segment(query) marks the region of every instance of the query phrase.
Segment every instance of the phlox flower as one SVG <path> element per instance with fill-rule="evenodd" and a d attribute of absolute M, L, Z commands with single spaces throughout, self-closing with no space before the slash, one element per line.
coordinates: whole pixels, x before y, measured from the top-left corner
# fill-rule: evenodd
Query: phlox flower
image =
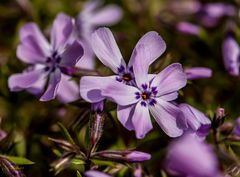
<path fill-rule="evenodd" d="M 240 55 L 240 49 L 238 44 L 234 38 L 232 34 L 233 33 L 228 33 L 228 34 L 224 40 L 223 42 L 222 49 L 223 57 L 225 68 L 228 72 L 230 75 L 235 76 L 239 76 L 239 71 L 240 59 L 239 61 Z"/>
<path fill-rule="evenodd" d="M 218 168 L 218 162 L 216 157 L 211 146 L 210 146 L 203 141 L 198 141 L 195 137 L 188 134 L 187 134 L 172 142 L 168 148 L 167 156 L 165 165 L 168 172 L 172 175 L 178 177 L 178 176 L 195 177 L 223 177 L 223 176 Z"/>
<path fill-rule="evenodd" d="M 106 28 L 100 28 L 92 34 L 92 45 L 94 51 L 103 64 L 104 64 L 113 70 L 112 71 L 118 75 L 106 77 L 96 77 L 90 76 L 82 77 L 80 84 L 80 92 L 82 97 L 86 100 L 93 103 L 107 98 L 117 103 L 118 105 L 117 112 L 118 118 L 124 127 L 130 130 L 135 130 L 137 138 L 142 138 L 152 129 L 152 125 L 149 112 L 150 112 L 166 134 L 172 137 L 180 136 L 183 132 L 177 125 L 178 120 L 176 119 L 180 109 L 170 102 L 176 99 L 178 95 L 178 90 L 185 86 L 187 80 L 181 65 L 177 63 L 170 65 L 157 75 L 149 75 L 148 72 L 149 65 L 153 62 L 164 52 L 166 47 L 165 43 L 159 35 L 155 32 L 149 32 L 146 34 L 139 40 L 134 49 L 128 65 L 126 65 L 110 30 Z"/>
<path fill-rule="evenodd" d="M 28 23 L 21 28 L 20 33 L 20 39 L 21 43 L 17 46 L 17 57 L 22 61 L 26 63 L 31 65 L 22 73 L 18 74 L 14 74 L 9 78 L 8 83 L 9 87 L 11 91 L 20 91 L 25 89 L 36 94 L 42 94 L 40 100 L 43 101 L 48 101 L 54 99 L 57 95 L 64 102 L 68 102 L 73 101 L 79 98 L 78 88 L 75 82 L 70 80 L 70 77 L 62 73 L 62 69 L 66 67 L 73 67 L 76 63 L 83 55 L 83 49 L 79 42 L 72 37 L 72 34 L 74 26 L 74 20 L 70 17 L 62 13 L 59 13 L 53 23 L 51 31 L 50 40 L 50 44 L 46 39 L 41 32 L 38 27 L 35 23 Z M 48 87 L 45 89 L 45 85 Z"/>

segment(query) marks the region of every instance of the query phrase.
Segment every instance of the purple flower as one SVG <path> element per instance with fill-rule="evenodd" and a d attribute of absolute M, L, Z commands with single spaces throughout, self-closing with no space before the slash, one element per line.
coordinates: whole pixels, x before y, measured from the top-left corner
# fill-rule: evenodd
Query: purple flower
<path fill-rule="evenodd" d="M 77 64 L 78 67 L 93 69 L 95 66 L 95 57 L 93 52 L 91 48 L 90 39 L 92 32 L 99 26 L 108 26 L 113 25 L 120 21 L 122 17 L 122 11 L 120 7 L 116 5 L 113 4 L 107 5 L 101 8 L 99 7 L 103 4 L 101 0 L 89 0 L 84 4 L 83 9 L 79 14 L 77 18 L 77 22 L 78 32 L 80 34 L 81 40 L 84 50 L 84 54 L 82 58 Z"/>
<path fill-rule="evenodd" d="M 189 35 L 199 36 L 201 31 L 201 27 L 197 25 L 187 22 L 179 22 L 176 27 L 179 32 Z"/>
<path fill-rule="evenodd" d="M 93 48 L 97 56 L 104 64 L 112 69 L 117 75 L 108 77 L 82 77 L 80 84 L 80 88 L 81 96 L 86 100 L 90 102 L 98 102 L 106 97 L 111 100 L 115 101 L 118 105 L 118 109 L 117 111 L 118 117 L 123 126 L 129 130 L 136 130 L 136 138 L 142 138 L 152 129 L 152 125 L 150 117 L 149 110 L 153 116 L 165 133 L 172 137 L 180 136 L 183 131 L 178 127 L 176 118 L 179 112 L 179 108 L 169 102 L 176 99 L 178 95 L 178 90 L 185 86 L 187 81 L 181 65 L 176 63 L 169 66 L 157 75 L 148 75 L 148 66 L 154 61 L 164 52 L 166 45 L 160 36 L 155 32 L 149 32 L 142 37 L 137 44 L 134 50 L 128 65 L 126 65 L 110 30 L 105 28 L 101 28 L 94 33 L 92 37 L 92 42 Z"/>
<path fill-rule="evenodd" d="M 84 173 L 86 174 L 83 174 L 87 177 L 111 177 L 111 176 L 105 173 L 95 170 L 91 170 Z"/>
<path fill-rule="evenodd" d="M 191 67 L 193 68 L 188 68 L 184 69 L 185 74 L 186 72 L 187 78 L 187 79 L 192 80 L 197 79 L 208 78 L 212 77 L 212 70 L 210 68 L 202 67 Z"/>
<path fill-rule="evenodd" d="M 108 83 L 116 80 L 123 83 L 130 85 L 136 85 L 135 81 L 135 77 L 133 71 L 133 60 L 136 58 L 136 60 L 141 60 L 141 58 L 137 58 L 136 57 L 136 48 L 140 45 L 144 44 L 147 48 L 149 50 L 149 55 L 152 55 L 149 61 L 145 61 L 150 64 L 164 52 L 166 48 L 166 44 L 159 35 L 155 32 L 149 32 L 142 37 L 138 42 L 133 52 L 128 65 L 127 66 L 125 62 L 117 45 L 113 35 L 108 28 L 100 28 L 92 34 L 92 42 L 93 48 L 96 54 L 102 63 L 111 69 L 116 75 L 108 77 L 100 77 L 86 76 L 81 78 L 80 84 L 80 88 L 81 96 L 87 101 L 93 103 L 98 102 L 106 98 L 101 94 L 101 88 L 106 86 Z"/>
<path fill-rule="evenodd" d="M 202 22 L 205 26 L 210 27 L 215 26 L 221 18 L 225 16 L 229 16 L 229 17 L 237 15 L 237 10 L 233 5 L 222 3 L 209 3 L 204 5 L 203 5 L 199 13 L 200 13 L 200 18 Z"/>
<path fill-rule="evenodd" d="M 240 136 L 240 116 L 236 121 L 236 125 L 234 129 L 235 130 L 233 130 L 235 135 Z"/>
<path fill-rule="evenodd" d="M 181 111 L 181 114 L 179 114 L 179 117 L 181 117 L 181 119 L 185 119 L 186 121 L 185 131 L 189 132 L 190 133 L 195 133 L 200 137 L 205 137 L 208 133 L 211 127 L 211 121 L 201 112 L 195 108 L 187 104 L 183 103 L 184 104 L 180 104 L 179 107 Z"/>
<path fill-rule="evenodd" d="M 67 102 L 73 101 L 79 98 L 78 88 L 75 82 L 70 80 L 68 76 L 62 74 L 61 69 L 65 67 L 73 67 L 83 54 L 83 49 L 79 43 L 79 42 L 73 39 L 72 34 L 74 26 L 74 22 L 72 18 L 62 13 L 59 13 L 54 21 L 51 33 L 50 39 L 50 43 L 46 40 L 35 23 L 29 23 L 23 26 L 20 31 L 20 39 L 21 43 L 17 46 L 17 57 L 24 62 L 31 65 L 23 73 L 10 76 L 8 83 L 9 87 L 11 91 L 18 91 L 26 89 L 33 93 L 41 93 L 42 95 L 40 99 L 42 101 L 48 101 L 54 99 L 58 95 L 62 101 Z M 47 81 L 48 83 L 47 87 L 48 88 L 44 89 Z"/>
<path fill-rule="evenodd" d="M 166 168 L 168 172 L 174 176 L 205 177 L 222 177 L 222 176 L 218 168 L 218 162 L 212 148 L 204 142 L 203 141 L 199 141 L 192 136 L 190 135 L 186 135 L 178 139 L 171 143 L 168 149 L 167 157 L 166 162 Z"/>
<path fill-rule="evenodd" d="M 224 64 L 226 69 L 230 75 L 237 76 L 239 75 L 240 56 L 240 51 L 239 46 L 236 41 L 231 34 L 228 34 L 223 43 L 222 49 L 223 55 Z"/>

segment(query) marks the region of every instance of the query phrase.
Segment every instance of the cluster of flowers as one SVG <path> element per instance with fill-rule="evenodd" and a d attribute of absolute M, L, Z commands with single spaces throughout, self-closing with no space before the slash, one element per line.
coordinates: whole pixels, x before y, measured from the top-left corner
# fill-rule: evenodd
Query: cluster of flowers
<path fill-rule="evenodd" d="M 218 177 L 223 176 L 219 169 L 216 157 L 211 147 L 204 140 L 211 128 L 211 123 L 210 119 L 197 109 L 185 103 L 179 104 L 175 102 L 178 96 L 178 91 L 187 84 L 187 79 L 194 79 L 211 77 L 211 70 L 207 68 L 195 68 L 183 70 L 181 63 L 174 63 L 170 65 L 157 74 L 149 74 L 148 71 L 151 64 L 165 52 L 166 48 L 166 44 L 162 38 L 157 32 L 153 31 L 147 33 L 137 42 L 127 65 L 123 58 L 112 33 L 108 28 L 100 28 L 94 31 L 97 26 L 113 24 L 121 18 L 122 14 L 121 10 L 115 6 L 110 6 L 102 10 L 95 12 L 99 4 L 95 2 L 87 4 L 80 16 L 77 24 L 73 18 L 62 13 L 58 14 L 53 24 L 50 36 L 50 43 L 48 42 L 35 23 L 29 23 L 23 26 L 20 31 L 20 43 L 17 48 L 17 57 L 24 62 L 31 65 L 22 73 L 12 75 L 9 79 L 9 87 L 11 91 L 15 91 L 26 90 L 35 94 L 40 95 L 40 101 L 48 101 L 58 97 L 62 102 L 67 103 L 82 98 L 88 102 L 92 103 L 100 116 L 103 110 L 104 100 L 109 100 L 117 103 L 117 115 L 118 119 L 125 128 L 129 130 L 134 130 L 138 139 L 143 139 L 148 132 L 153 128 L 150 113 L 161 128 L 169 137 L 181 137 L 171 144 L 170 144 L 166 161 L 166 168 L 168 172 L 174 175 L 178 175 L 198 177 Z M 81 76 L 79 88 L 72 78 L 73 73 L 79 69 L 85 69 L 92 70 L 94 67 L 94 53 L 103 64 L 111 69 L 116 74 L 109 76 Z M 232 51 L 224 55 L 227 67 L 233 75 L 239 75 L 239 47 L 232 37 L 228 37 L 224 44 L 224 50 Z M 126 153 L 124 158 L 133 159 L 132 161 L 142 161 L 150 159 L 150 154 L 135 151 Z M 84 174 L 88 177 L 98 176 L 107 177 L 107 175 L 97 171 L 90 170 Z M 206 10 L 212 7 L 200 7 L 209 13 L 213 10 Z M 185 24 L 179 24 L 179 29 L 183 30 Z M 203 19 L 205 23 L 208 18 L 207 17 Z M 235 131 L 239 133 L 239 126 Z"/>

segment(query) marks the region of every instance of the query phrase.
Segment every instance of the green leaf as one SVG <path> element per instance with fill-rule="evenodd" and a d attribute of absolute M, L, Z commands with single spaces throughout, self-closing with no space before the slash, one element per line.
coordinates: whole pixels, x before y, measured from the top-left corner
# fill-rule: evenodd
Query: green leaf
<path fill-rule="evenodd" d="M 63 124 L 62 124 L 59 122 L 57 123 L 61 130 L 64 136 L 71 144 L 75 144 L 75 143 L 72 138 L 70 134 Z"/>
<path fill-rule="evenodd" d="M 110 161 L 101 160 L 97 159 L 93 159 L 91 160 L 94 164 L 99 165 L 101 165 L 99 166 L 104 165 L 114 167 L 115 165 L 115 163 Z"/>
<path fill-rule="evenodd" d="M 77 177 L 82 177 L 81 173 L 78 171 L 77 172 Z"/>
<path fill-rule="evenodd" d="M 161 170 L 161 176 L 163 177 L 167 177 L 167 175 L 164 170 Z"/>
<path fill-rule="evenodd" d="M 8 156 L 4 155 L 5 159 L 6 158 L 12 162 L 18 165 L 31 165 L 35 163 L 23 157 L 12 156 Z"/>
<path fill-rule="evenodd" d="M 86 163 L 84 161 L 80 159 L 74 158 L 74 160 L 73 158 L 71 162 L 76 165 L 81 165 Z"/>

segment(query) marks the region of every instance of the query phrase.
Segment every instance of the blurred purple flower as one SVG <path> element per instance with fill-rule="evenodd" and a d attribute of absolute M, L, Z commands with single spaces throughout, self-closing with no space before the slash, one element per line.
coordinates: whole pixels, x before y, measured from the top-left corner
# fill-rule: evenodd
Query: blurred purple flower
<path fill-rule="evenodd" d="M 105 173 L 95 170 L 92 170 L 85 172 L 84 176 L 85 174 L 85 177 L 111 177 L 111 176 Z"/>
<path fill-rule="evenodd" d="M 120 7 L 116 5 L 113 4 L 107 5 L 101 8 L 99 7 L 103 4 L 101 0 L 88 0 L 84 5 L 83 9 L 79 14 L 77 18 L 77 22 L 78 32 L 80 35 L 81 40 L 81 44 L 83 45 L 84 50 L 84 54 L 82 58 L 77 64 L 78 68 L 79 67 L 90 69 L 94 69 L 95 65 L 95 58 L 94 53 L 92 50 L 90 42 L 90 38 L 93 31 L 99 26 L 108 26 L 113 25 L 120 21 L 122 17 L 122 11 Z"/>
<path fill-rule="evenodd" d="M 190 135 L 186 135 L 176 140 L 171 143 L 168 150 L 166 162 L 166 168 L 168 172 L 174 176 L 205 177 L 222 177 L 222 176 L 218 168 L 218 162 L 213 150 L 209 145 L 202 141 L 198 141 L 195 137 Z"/>
<path fill-rule="evenodd" d="M 226 69 L 230 75 L 237 76 L 239 75 L 240 56 L 240 51 L 239 46 L 236 41 L 233 37 L 233 35 L 229 33 L 225 39 L 224 40 L 222 48 L 224 64 Z"/>
<path fill-rule="evenodd" d="M 195 133 L 200 137 L 205 137 L 208 133 L 211 127 L 211 121 L 201 112 L 195 108 L 187 104 L 183 103 L 179 105 L 180 111 L 181 109 L 181 114 L 179 114 L 179 116 L 181 119 L 185 119 L 186 121 L 185 131 L 186 131 L 189 133 Z"/>
<path fill-rule="evenodd" d="M 79 42 L 73 39 L 72 34 L 74 26 L 74 22 L 72 18 L 62 13 L 59 13 L 54 21 L 50 37 L 51 39 L 49 44 L 35 23 L 29 23 L 22 27 L 20 31 L 20 38 L 21 44 L 18 45 L 17 52 L 17 57 L 24 62 L 32 65 L 26 70 L 20 74 L 15 74 L 11 76 L 8 81 L 8 84 L 11 91 L 18 91 L 26 89 L 35 94 L 40 93 L 42 94 L 40 101 L 48 101 L 54 99 L 58 95 L 63 102 L 68 102 L 73 101 L 79 98 L 78 88 L 75 82 L 71 81 L 69 77 L 61 73 L 61 68 L 74 66 L 83 54 L 83 49 Z M 47 90 L 44 89 L 47 82 L 48 83 Z"/>
<path fill-rule="evenodd" d="M 184 34 L 190 35 L 199 36 L 201 31 L 201 27 L 197 25 L 187 22 L 179 22 L 176 27 L 178 31 Z"/>
<path fill-rule="evenodd" d="M 197 0 L 181 0 L 181 3 L 179 3 L 179 0 L 173 0 L 169 1 L 165 1 L 167 2 L 167 7 L 169 7 L 171 11 L 177 14 L 178 15 L 185 15 L 183 16 L 191 15 L 198 12 L 199 11 L 201 7 L 201 3 Z"/>
<path fill-rule="evenodd" d="M 236 125 L 234 129 L 235 130 L 233 130 L 235 135 L 240 136 L 240 116 L 236 121 Z"/>
<path fill-rule="evenodd" d="M 193 68 L 188 68 L 184 69 L 185 74 L 186 72 L 187 78 L 187 79 L 192 80 L 197 79 L 208 78 L 212 77 L 212 70 L 210 68 L 202 67 L 191 67 Z"/>
<path fill-rule="evenodd" d="M 202 7 L 199 13 L 200 17 L 201 20 L 204 25 L 208 27 L 212 27 L 216 25 L 222 17 L 226 16 L 230 16 L 229 17 L 237 15 L 237 9 L 232 5 L 224 3 L 207 3 L 209 4 L 202 5 Z"/>
<path fill-rule="evenodd" d="M 83 77 L 80 82 L 80 88 L 81 96 L 86 100 L 90 102 L 97 102 L 104 99 L 106 97 L 114 101 L 118 104 L 118 109 L 117 111 L 118 117 L 123 126 L 129 130 L 136 130 L 136 138 L 143 138 L 152 129 L 152 125 L 149 112 L 149 109 L 153 116 L 165 133 L 172 137 L 180 136 L 183 131 L 178 128 L 176 118 L 179 112 L 179 108 L 169 102 L 176 99 L 178 95 L 178 90 L 185 86 L 187 80 L 180 64 L 176 63 L 169 66 L 157 75 L 148 75 L 148 71 L 149 65 L 153 62 L 164 52 L 166 47 L 165 43 L 159 35 L 155 32 L 149 32 L 142 37 L 137 44 L 130 59 L 128 66 L 125 63 L 112 34 L 111 31 L 105 28 L 102 28 L 94 32 L 92 39 L 93 49 L 101 61 L 115 72 L 118 76 L 102 77 Z"/>

